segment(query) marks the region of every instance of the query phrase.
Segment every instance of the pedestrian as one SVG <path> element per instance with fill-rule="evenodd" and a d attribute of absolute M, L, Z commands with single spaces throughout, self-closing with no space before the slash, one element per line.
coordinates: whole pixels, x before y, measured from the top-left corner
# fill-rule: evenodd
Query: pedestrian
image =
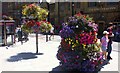
<path fill-rule="evenodd" d="M 54 28 L 53 25 L 50 31 L 50 35 L 49 39 L 50 41 L 52 36 L 54 40 Z"/>
<path fill-rule="evenodd" d="M 28 38 L 28 33 L 24 31 L 23 33 L 23 37 L 24 37 L 23 39 L 26 43 L 29 39 Z"/>
<path fill-rule="evenodd" d="M 107 53 L 108 51 L 107 58 L 108 60 L 112 60 L 112 57 L 110 55 L 112 51 L 112 40 L 114 36 L 114 34 L 110 35 L 109 35 L 108 39 L 109 37 L 109 40 L 107 48 Z"/>
<path fill-rule="evenodd" d="M 103 55 L 103 59 L 104 57 L 106 61 L 107 59 L 107 53 L 106 52 L 108 44 L 109 39 L 108 38 L 108 34 L 110 34 L 106 31 L 104 31 L 103 34 L 103 36 L 100 41 L 101 41 L 101 48 Z"/>
<path fill-rule="evenodd" d="M 22 30 L 20 24 L 17 29 L 18 29 L 18 33 L 17 31 L 18 37 L 18 43 L 20 40 L 22 45 L 23 44 L 22 39 Z"/>
<path fill-rule="evenodd" d="M 107 58 L 108 60 L 112 60 L 112 57 L 110 55 L 112 51 L 112 42 L 114 35 L 112 31 L 112 27 L 113 29 L 112 25 L 110 26 L 109 26 L 107 30 L 109 33 L 108 38 L 109 40 L 107 48 L 107 53 L 108 51 Z"/>

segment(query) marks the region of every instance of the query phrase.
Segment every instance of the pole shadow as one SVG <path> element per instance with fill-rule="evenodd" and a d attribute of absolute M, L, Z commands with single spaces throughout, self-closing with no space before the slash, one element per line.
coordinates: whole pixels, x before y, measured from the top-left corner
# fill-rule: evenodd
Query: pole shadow
<path fill-rule="evenodd" d="M 43 53 L 38 53 L 38 54 L 30 52 L 22 52 L 24 53 L 19 53 L 16 55 L 12 56 L 6 60 L 9 62 L 17 62 L 22 60 L 26 60 L 38 58 L 37 57 L 36 55 L 43 55 Z"/>

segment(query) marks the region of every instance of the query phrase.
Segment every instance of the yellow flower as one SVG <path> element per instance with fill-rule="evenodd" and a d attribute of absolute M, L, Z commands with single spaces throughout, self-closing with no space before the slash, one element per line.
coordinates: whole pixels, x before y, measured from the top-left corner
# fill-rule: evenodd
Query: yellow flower
<path fill-rule="evenodd" d="M 74 44 L 74 42 L 71 43 Z"/>
<path fill-rule="evenodd" d="M 77 43 L 79 43 L 77 39 L 76 42 Z"/>
<path fill-rule="evenodd" d="M 87 46 L 85 44 L 81 44 L 83 45 L 83 49 L 84 48 Z"/>
<path fill-rule="evenodd" d="M 69 41 L 69 44 L 71 44 L 71 41 Z"/>
<path fill-rule="evenodd" d="M 65 43 L 67 40 L 68 39 L 65 39 Z"/>
<path fill-rule="evenodd" d="M 73 48 L 76 46 L 72 45 L 72 49 Z"/>
<path fill-rule="evenodd" d="M 26 15 L 25 12 L 22 12 L 23 15 Z"/>
<path fill-rule="evenodd" d="M 26 8 L 27 6 L 28 5 L 24 5 L 23 8 Z"/>

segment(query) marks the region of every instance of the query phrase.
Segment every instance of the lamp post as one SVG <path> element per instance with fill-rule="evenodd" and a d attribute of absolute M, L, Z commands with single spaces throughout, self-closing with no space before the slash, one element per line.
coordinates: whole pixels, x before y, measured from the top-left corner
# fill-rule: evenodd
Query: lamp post
<path fill-rule="evenodd" d="M 101 0 L 99 0 L 98 3 L 99 4 L 98 7 L 98 21 L 100 21 L 99 24 L 98 33 L 100 36 L 101 38 L 102 35 L 103 30 L 104 32 L 105 26 L 105 16 L 103 16 L 102 10 L 103 6 L 103 2 L 102 4 Z"/>
<path fill-rule="evenodd" d="M 48 42 L 48 31 L 46 31 L 46 42 Z M 50 15 L 50 12 L 49 11 L 47 21 L 49 22 L 50 18 L 49 19 Z M 48 12 L 49 10 L 49 3 L 47 3 L 47 4 Z"/>
<path fill-rule="evenodd" d="M 74 2 L 72 2 L 72 16 L 74 16 Z"/>
<path fill-rule="evenodd" d="M 47 2 L 47 6 L 48 10 L 49 12 L 50 11 L 50 5 L 49 4 L 55 3 L 55 0 L 46 0 Z M 46 43 L 48 40 L 48 31 L 46 31 Z M 50 19 L 50 12 L 48 14 L 47 22 L 48 21 L 49 23 Z"/>
<path fill-rule="evenodd" d="M 7 34 L 6 29 L 6 24 L 4 19 L 4 26 L 3 24 L 4 28 L 4 45 L 7 45 L 7 39 L 6 36 L 7 38 L 6 32 Z"/>
<path fill-rule="evenodd" d="M 36 30 L 36 54 L 38 54 L 38 27 Z M 42 0 L 39 0 L 37 5 L 41 4 Z M 36 20 L 36 19 L 35 18 L 35 20 Z"/>
<path fill-rule="evenodd" d="M 50 8 L 49 4 L 54 3 L 54 0 L 50 1 L 52 0 L 46 0 L 47 4 L 48 11 L 50 10 L 49 6 Z M 45 32 L 46 36 L 46 42 L 48 42 L 48 31 Z M 49 22 L 50 20 L 50 11 L 48 14 L 48 18 L 45 20 Z M 39 0 L 40 5 L 41 3 L 42 1 L 43 3 L 43 0 Z"/>

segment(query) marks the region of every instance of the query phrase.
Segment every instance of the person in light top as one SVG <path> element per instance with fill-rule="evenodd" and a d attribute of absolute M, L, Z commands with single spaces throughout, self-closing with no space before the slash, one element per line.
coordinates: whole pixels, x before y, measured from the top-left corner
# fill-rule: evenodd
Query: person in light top
<path fill-rule="evenodd" d="M 52 36 L 54 40 L 54 28 L 53 25 L 50 31 L 50 35 L 49 39 L 50 41 Z"/>
<path fill-rule="evenodd" d="M 107 60 L 107 56 L 106 52 L 108 44 L 109 41 L 108 36 L 109 33 L 106 31 L 103 32 L 103 37 L 101 39 L 101 47 L 103 55 L 103 59 L 104 57 L 106 61 Z"/>

